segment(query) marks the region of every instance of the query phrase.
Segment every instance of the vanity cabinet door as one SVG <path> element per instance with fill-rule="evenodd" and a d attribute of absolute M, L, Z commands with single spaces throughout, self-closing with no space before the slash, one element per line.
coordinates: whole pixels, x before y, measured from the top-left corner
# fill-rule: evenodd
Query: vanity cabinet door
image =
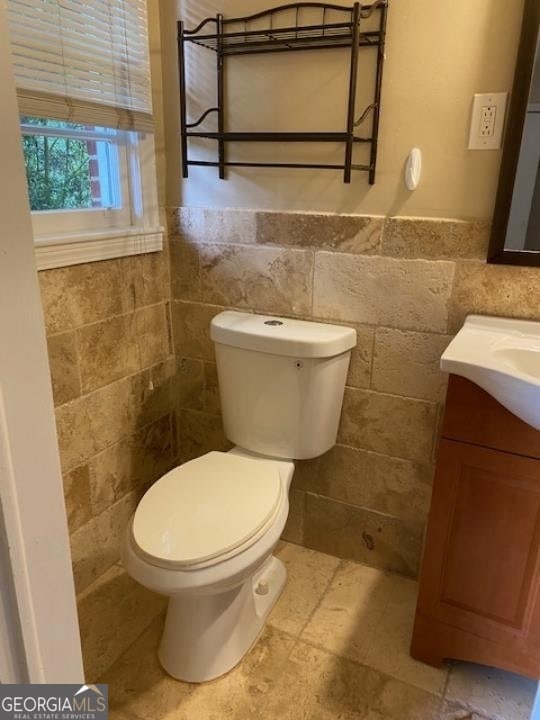
<path fill-rule="evenodd" d="M 424 556 L 412 652 L 415 657 L 437 665 L 446 657 L 466 659 L 537 675 L 540 668 L 540 597 L 538 593 L 540 574 L 538 551 L 540 542 L 540 461 L 452 440 L 442 439 L 440 447 Z"/>

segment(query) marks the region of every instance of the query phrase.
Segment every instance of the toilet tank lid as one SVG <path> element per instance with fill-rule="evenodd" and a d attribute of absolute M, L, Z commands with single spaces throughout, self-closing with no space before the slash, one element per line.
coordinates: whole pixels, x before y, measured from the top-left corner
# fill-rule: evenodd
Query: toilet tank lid
<path fill-rule="evenodd" d="M 224 311 L 213 318 L 211 322 L 211 337 L 214 342 L 239 348 L 277 355 L 304 358 L 322 358 L 336 356 L 352 349 L 356 344 L 356 331 L 349 327 L 284 318 L 231 311 Z"/>

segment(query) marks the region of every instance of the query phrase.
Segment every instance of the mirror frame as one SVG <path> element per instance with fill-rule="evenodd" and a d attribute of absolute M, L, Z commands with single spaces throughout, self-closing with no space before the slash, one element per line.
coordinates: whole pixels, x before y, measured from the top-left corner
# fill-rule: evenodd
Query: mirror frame
<path fill-rule="evenodd" d="M 508 114 L 498 186 L 487 262 L 513 265 L 540 266 L 540 251 L 520 250 L 505 250 L 505 242 L 512 203 L 516 176 L 522 143 L 522 139 L 536 56 L 540 25 L 540 0 L 525 0 L 521 33 L 510 105 Z"/>

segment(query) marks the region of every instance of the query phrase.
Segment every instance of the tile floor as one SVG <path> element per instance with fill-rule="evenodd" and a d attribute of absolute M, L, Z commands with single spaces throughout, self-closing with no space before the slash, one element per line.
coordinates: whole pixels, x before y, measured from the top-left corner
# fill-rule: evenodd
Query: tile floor
<path fill-rule="evenodd" d="M 155 622 L 101 680 L 108 683 L 112 720 L 324 720 L 528 720 L 537 683 L 511 674 L 479 666 L 456 663 L 439 670 L 410 659 L 408 648 L 415 609 L 416 583 L 412 580 L 282 542 L 277 553 L 288 567 L 288 585 L 271 615 L 262 637 L 238 667 L 219 680 L 201 685 L 190 685 L 173 680 L 160 668 L 156 655 L 162 620 Z"/>

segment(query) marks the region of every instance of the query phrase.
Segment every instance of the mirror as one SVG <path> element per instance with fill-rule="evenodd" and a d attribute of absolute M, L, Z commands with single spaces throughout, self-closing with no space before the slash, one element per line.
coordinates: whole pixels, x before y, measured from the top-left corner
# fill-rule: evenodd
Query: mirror
<path fill-rule="evenodd" d="M 540 0 L 526 0 L 511 101 L 509 110 L 490 246 L 488 254 L 488 262 L 521 265 L 540 265 L 540 49 L 538 44 L 540 21 Z"/>

